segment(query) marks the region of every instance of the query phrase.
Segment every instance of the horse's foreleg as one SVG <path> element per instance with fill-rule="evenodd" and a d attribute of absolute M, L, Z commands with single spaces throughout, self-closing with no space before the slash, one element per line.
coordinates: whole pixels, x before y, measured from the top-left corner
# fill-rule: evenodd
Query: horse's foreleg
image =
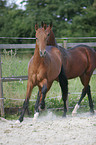
<path fill-rule="evenodd" d="M 21 114 L 19 118 L 19 121 L 22 122 L 23 120 L 24 115 L 26 110 L 28 110 L 29 98 L 26 99 L 28 100 L 25 100 L 23 104 L 23 108 Z"/>
<path fill-rule="evenodd" d="M 39 108 L 40 96 L 41 95 L 39 91 L 38 90 L 37 99 L 35 105 L 35 111 L 34 115 L 33 120 L 36 120 L 39 115 Z"/>
<path fill-rule="evenodd" d="M 61 71 L 59 75 L 59 82 L 62 92 L 62 97 L 64 104 L 64 112 L 63 117 L 66 117 L 67 107 L 66 108 L 66 103 L 68 95 L 68 81 L 65 75 L 64 70 L 62 65 Z"/>
<path fill-rule="evenodd" d="M 47 89 L 46 85 L 45 87 L 44 85 L 43 88 L 39 91 L 38 92 L 37 99 L 35 105 L 35 113 L 40 111 L 38 110 L 40 109 L 44 109 L 45 107 L 45 101 L 44 100 L 46 95 Z M 39 109 L 39 107 L 40 107 L 40 108 Z"/>
<path fill-rule="evenodd" d="M 29 100 L 30 98 L 33 86 L 31 82 L 29 81 L 28 80 L 27 87 L 26 98 L 23 104 L 23 106 L 22 111 L 20 116 L 19 121 L 16 122 L 22 122 L 24 117 L 25 111 L 27 110 L 28 111 Z"/>
<path fill-rule="evenodd" d="M 89 102 L 90 110 L 91 113 L 95 113 L 94 112 L 93 106 L 94 107 L 92 99 L 91 94 L 90 86 L 88 85 L 87 89 L 87 93 Z"/>
<path fill-rule="evenodd" d="M 37 99 L 35 105 L 35 113 L 38 112 L 39 112 L 39 108 L 37 107 L 39 107 L 40 97 L 40 92 L 38 90 Z"/>
<path fill-rule="evenodd" d="M 46 78 L 42 80 L 39 85 L 40 99 L 39 105 L 39 109 L 44 109 L 45 107 L 45 100 L 44 102 L 48 88 L 48 83 Z"/>
<path fill-rule="evenodd" d="M 39 111 L 45 108 L 45 101 L 44 101 L 46 96 L 47 88 L 47 84 L 46 86 L 47 82 L 46 80 L 47 79 L 43 80 L 40 84 L 38 95 L 37 100 L 35 106 L 35 112 L 33 120 L 36 120 L 39 115 Z"/>
<path fill-rule="evenodd" d="M 43 87 L 41 91 L 42 98 L 41 99 L 40 105 L 40 109 L 44 109 L 45 107 L 45 99 L 47 90 L 47 86 L 45 85 L 43 85 Z"/>

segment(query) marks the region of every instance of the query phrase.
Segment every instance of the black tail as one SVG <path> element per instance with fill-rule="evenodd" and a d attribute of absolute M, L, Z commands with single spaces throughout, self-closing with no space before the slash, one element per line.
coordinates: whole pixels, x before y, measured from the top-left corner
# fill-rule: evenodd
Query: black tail
<path fill-rule="evenodd" d="M 64 112 L 63 117 L 66 117 L 67 107 L 66 106 L 66 102 L 68 94 L 68 81 L 64 71 L 63 67 L 62 65 L 61 71 L 59 75 L 59 82 L 62 92 L 62 97 L 64 104 Z"/>
<path fill-rule="evenodd" d="M 66 97 L 64 98 L 66 101 L 68 94 L 68 81 L 64 71 L 63 67 L 62 65 L 61 71 L 59 75 L 59 83 L 62 91 L 62 95 Z"/>

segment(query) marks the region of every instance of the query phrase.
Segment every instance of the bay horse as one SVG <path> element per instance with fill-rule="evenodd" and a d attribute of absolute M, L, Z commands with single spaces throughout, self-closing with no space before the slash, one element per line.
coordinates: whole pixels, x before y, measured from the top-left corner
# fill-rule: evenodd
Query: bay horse
<path fill-rule="evenodd" d="M 28 110 L 28 105 L 32 90 L 35 86 L 38 86 L 39 90 L 37 97 L 37 100 L 35 105 L 35 109 L 34 120 L 39 114 L 39 109 L 44 109 L 45 107 L 45 102 L 44 102 L 46 94 L 49 90 L 54 80 L 59 81 L 61 87 L 62 93 L 62 97 L 64 104 L 64 112 L 63 116 L 66 116 L 67 109 L 66 107 L 66 103 L 68 92 L 68 82 L 64 72 L 63 66 L 61 58 L 61 53 L 56 46 L 47 46 L 47 40 L 51 30 L 51 24 L 46 30 L 42 27 L 43 28 L 38 28 L 38 24 L 35 25 L 36 35 L 36 44 L 34 54 L 30 61 L 29 60 L 28 69 L 28 76 L 27 89 L 25 101 L 24 100 L 22 111 L 19 120 L 16 121 L 16 123 L 21 122 L 23 121 L 24 115 L 26 110 Z"/>
<path fill-rule="evenodd" d="M 50 39 L 49 38 L 48 42 L 51 46 L 51 44 L 56 44 L 53 46 L 58 46 L 56 47 L 60 50 L 62 59 L 63 66 L 67 79 L 72 79 L 78 77 L 80 78 L 81 82 L 84 87 L 82 90 L 81 96 L 78 102 L 75 106 L 73 112 L 72 110 L 72 115 L 76 114 L 77 112 L 77 110 L 80 106 L 80 104 L 82 100 L 85 96 L 87 93 L 88 97 L 90 110 L 90 112 L 94 113 L 93 104 L 91 93 L 90 85 L 89 84 L 92 74 L 96 67 L 96 51 L 92 48 L 86 45 L 78 45 L 72 48 L 66 50 L 66 49 L 62 47 L 57 45 L 54 34 L 51 28 Z"/>

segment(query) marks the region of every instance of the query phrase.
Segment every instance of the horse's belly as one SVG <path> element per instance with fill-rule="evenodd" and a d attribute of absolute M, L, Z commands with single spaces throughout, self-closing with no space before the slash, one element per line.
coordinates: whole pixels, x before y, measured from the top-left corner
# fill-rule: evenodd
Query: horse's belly
<path fill-rule="evenodd" d="M 65 75 L 67 76 L 67 79 L 72 79 L 77 77 L 81 75 L 74 73 L 69 74 Z"/>
<path fill-rule="evenodd" d="M 74 62 L 70 62 L 69 66 L 68 64 L 66 68 L 66 72 L 65 72 L 68 79 L 76 78 L 77 77 L 81 76 L 85 71 L 86 73 L 86 70 L 88 66 L 86 60 L 85 61 L 81 61 L 81 62 L 77 60 Z"/>

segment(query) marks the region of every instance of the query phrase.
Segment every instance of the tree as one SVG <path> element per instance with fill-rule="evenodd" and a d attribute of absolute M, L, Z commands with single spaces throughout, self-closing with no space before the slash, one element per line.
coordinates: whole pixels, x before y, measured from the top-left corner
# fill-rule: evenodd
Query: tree
<path fill-rule="evenodd" d="M 48 24 L 49 24 L 51 20 L 53 23 L 53 30 L 55 34 L 56 37 L 81 36 L 96 36 L 96 26 L 95 28 L 96 20 L 96 0 L 41 0 L 22 0 L 22 4 L 23 3 L 26 1 L 26 8 L 25 10 L 19 9 L 18 8 L 16 4 L 14 4 L 11 6 L 7 6 L 6 4 L 6 0 L 1 0 L 0 3 L 0 36 L 6 36 L 11 37 L 9 36 L 16 37 L 35 37 L 35 24 L 37 21 L 40 25 L 42 21 L 44 21 Z M 24 43 L 22 41 L 16 40 L 15 43 Z"/>
<path fill-rule="evenodd" d="M 84 6 L 82 9 L 82 13 L 79 15 L 75 15 L 72 21 L 73 21 L 70 27 L 70 29 L 72 32 L 73 36 L 96 36 L 96 26 L 95 28 L 96 20 L 96 7 L 93 6 L 95 5 L 92 5 L 85 8 Z"/>

